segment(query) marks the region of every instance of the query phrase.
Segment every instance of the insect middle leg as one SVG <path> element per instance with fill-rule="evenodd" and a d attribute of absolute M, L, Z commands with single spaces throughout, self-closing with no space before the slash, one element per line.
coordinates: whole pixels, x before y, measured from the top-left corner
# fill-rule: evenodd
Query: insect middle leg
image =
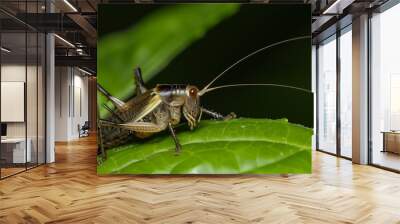
<path fill-rule="evenodd" d="M 201 109 L 203 113 L 207 114 L 214 118 L 214 119 L 221 120 L 229 120 L 233 119 L 237 117 L 235 113 L 233 112 L 229 113 L 228 115 L 224 116 L 221 114 L 217 112 L 212 111 L 202 107 Z"/>
<path fill-rule="evenodd" d="M 175 153 L 178 154 L 179 154 L 179 153 L 181 150 L 181 144 L 180 144 L 178 139 L 173 128 L 171 123 L 168 124 L 168 125 L 170 132 L 175 144 Z"/>

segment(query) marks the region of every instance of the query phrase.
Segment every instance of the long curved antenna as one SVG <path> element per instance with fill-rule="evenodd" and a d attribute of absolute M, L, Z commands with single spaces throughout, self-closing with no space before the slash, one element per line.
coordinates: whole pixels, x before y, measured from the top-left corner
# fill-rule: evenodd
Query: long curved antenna
<path fill-rule="evenodd" d="M 224 85 L 211 88 L 207 89 L 199 94 L 200 96 L 205 94 L 205 93 L 213 91 L 219 89 L 231 87 L 235 87 L 252 86 L 267 86 L 280 87 L 293 89 L 301 91 L 308 93 L 313 93 L 312 91 L 302 88 L 293 86 L 276 84 L 232 84 L 230 85 Z"/>
<path fill-rule="evenodd" d="M 277 42 L 274 43 L 257 50 L 240 59 L 226 69 L 221 73 L 218 75 L 208 84 L 198 93 L 201 95 L 203 95 L 210 86 L 219 78 L 228 71 L 234 67 L 241 62 L 254 55 L 260 52 L 275 46 L 285 43 L 298 40 L 311 38 L 311 36 L 301 36 L 297 37 L 291 38 Z"/>

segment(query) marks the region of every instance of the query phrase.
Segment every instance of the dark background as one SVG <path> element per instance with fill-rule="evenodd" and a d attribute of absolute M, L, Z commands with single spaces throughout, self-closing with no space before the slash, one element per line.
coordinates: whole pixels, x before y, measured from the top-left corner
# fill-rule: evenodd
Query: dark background
<path fill-rule="evenodd" d="M 311 10 L 309 5 L 277 5 L 243 4 L 239 12 L 231 17 L 224 20 L 211 30 L 201 39 L 197 41 L 183 52 L 149 82 L 145 84 L 150 88 L 159 83 L 188 84 L 196 85 L 201 89 L 218 74 L 243 57 L 267 45 L 293 37 L 311 35 Z M 201 102 L 204 107 L 225 114 L 232 111 L 241 117 L 280 118 L 288 118 L 289 122 L 302 124 L 308 127 L 313 127 L 313 98 L 312 94 L 285 88 L 269 87 L 236 87 L 213 91 L 202 97 Z M 299 40 L 274 47 L 254 56 L 239 64 L 227 73 L 212 86 L 237 83 L 270 83 L 291 85 L 311 90 L 311 39 L 307 40 Z M 160 7 L 168 7 L 168 4 L 107 5 L 99 5 L 98 28 L 99 38 L 109 33 L 123 30 L 133 25 L 148 13 Z"/>

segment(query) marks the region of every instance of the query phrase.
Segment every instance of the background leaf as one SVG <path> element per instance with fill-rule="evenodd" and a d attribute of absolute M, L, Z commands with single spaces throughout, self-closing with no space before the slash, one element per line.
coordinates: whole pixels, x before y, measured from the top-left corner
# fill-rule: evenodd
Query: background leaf
<path fill-rule="evenodd" d="M 240 4 L 210 4 L 204 5 L 178 4 L 163 7 L 146 16 L 126 31 L 113 33 L 106 36 L 100 39 L 98 44 L 100 49 L 98 52 L 98 82 L 113 95 L 122 100 L 125 100 L 134 94 L 134 88 L 133 69 L 139 65 L 142 69 L 143 77 L 145 82 L 149 80 L 162 69 L 182 51 L 195 41 L 203 37 L 208 30 L 216 25 L 225 18 L 235 13 L 239 8 Z M 106 98 L 98 93 L 98 106 L 106 102 Z M 106 117 L 108 113 L 103 107 L 99 107 L 101 119 Z M 112 104 L 107 103 L 112 109 Z"/>
<path fill-rule="evenodd" d="M 98 174 L 240 174 L 244 173 L 255 174 L 282 173 L 311 173 L 311 142 L 312 130 L 302 126 L 290 123 L 285 119 L 276 120 L 243 118 L 229 121 L 202 121 L 199 127 L 193 131 L 179 132 L 178 137 L 182 145 L 182 151 L 178 156 L 174 154 L 175 147 L 172 139 L 168 136 L 155 137 L 144 144 L 134 144 L 118 147 L 107 151 L 108 159 L 98 166 Z"/>

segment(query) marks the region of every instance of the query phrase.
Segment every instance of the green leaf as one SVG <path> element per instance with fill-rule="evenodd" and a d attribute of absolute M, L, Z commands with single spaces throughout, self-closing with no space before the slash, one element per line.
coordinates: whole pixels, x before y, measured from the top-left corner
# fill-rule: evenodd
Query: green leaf
<path fill-rule="evenodd" d="M 179 155 L 174 155 L 175 146 L 171 137 L 167 136 L 156 137 L 145 143 L 121 146 L 107 151 L 107 158 L 97 169 L 98 174 L 241 174 L 245 173 L 252 174 L 285 173 L 311 173 L 311 142 L 312 130 L 302 126 L 290 123 L 285 119 L 278 120 L 241 118 L 228 121 L 201 121 L 200 125 L 196 130 L 180 132 L 178 137 L 182 145 L 182 150 Z"/>
<path fill-rule="evenodd" d="M 125 31 L 111 34 L 101 39 L 98 44 L 99 49 L 98 54 L 98 82 L 114 96 L 122 100 L 125 100 L 134 94 L 134 90 L 133 69 L 139 65 L 142 69 L 144 81 L 148 81 L 160 71 L 178 55 L 194 42 L 204 36 L 206 32 L 224 19 L 234 14 L 239 8 L 240 4 L 179 4 L 177 5 L 164 6 L 140 20 L 132 27 Z M 109 113 L 102 107 L 100 107 L 100 117 L 104 119 Z M 99 94 L 98 105 L 101 105 L 106 102 L 106 98 Z M 109 102 L 107 105 L 112 108 L 112 106 Z"/>

